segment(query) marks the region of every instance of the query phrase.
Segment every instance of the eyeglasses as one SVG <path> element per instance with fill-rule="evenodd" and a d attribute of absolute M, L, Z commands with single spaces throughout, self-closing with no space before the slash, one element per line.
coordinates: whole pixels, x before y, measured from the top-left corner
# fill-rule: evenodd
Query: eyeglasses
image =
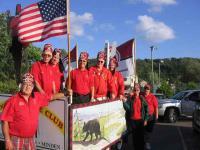
<path fill-rule="evenodd" d="M 42 54 L 43 57 L 51 57 L 53 55 L 47 54 Z"/>
<path fill-rule="evenodd" d="M 104 61 L 98 61 L 98 63 L 104 63 Z"/>
<path fill-rule="evenodd" d="M 151 90 L 148 88 L 143 88 L 146 90 Z"/>
<path fill-rule="evenodd" d="M 79 60 L 79 62 L 87 63 L 86 62 L 88 61 L 84 60 Z"/>

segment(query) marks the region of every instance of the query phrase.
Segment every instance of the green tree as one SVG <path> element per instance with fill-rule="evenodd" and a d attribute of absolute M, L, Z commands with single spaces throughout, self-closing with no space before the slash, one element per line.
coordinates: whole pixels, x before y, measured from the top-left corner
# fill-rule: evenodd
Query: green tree
<path fill-rule="evenodd" d="M 15 81 L 15 77 L 14 62 L 12 58 L 12 56 L 10 52 L 9 51 L 9 47 L 11 43 L 11 38 L 8 32 L 7 19 L 8 16 L 6 14 L 2 13 L 3 14 L 0 14 L 0 51 L 0 88 L 0 93 L 11 93 L 16 92 L 18 88 Z"/>
<path fill-rule="evenodd" d="M 15 71 L 13 58 L 9 50 L 9 49 L 11 45 L 11 40 L 12 42 L 11 36 L 8 31 L 8 23 L 7 25 L 8 19 L 8 15 L 5 13 L 1 13 L 0 16 L 0 23 L 1 21 L 0 28 L 0 72 L 0 93 L 15 93 L 18 89 L 18 84 L 17 86 Z M 23 54 L 22 65 L 21 63 L 22 71 L 20 72 L 24 73 L 27 72 L 30 67 L 31 63 L 40 59 L 41 55 L 41 49 L 36 47 L 32 45 L 29 45 L 28 47 L 23 50 Z"/>
<path fill-rule="evenodd" d="M 171 87 L 168 82 L 169 81 L 163 81 L 161 84 L 161 85 L 158 90 L 159 90 L 159 92 L 163 93 L 163 94 L 167 96 L 165 97 L 171 97 L 173 95 L 173 91 Z"/>
<path fill-rule="evenodd" d="M 41 49 L 36 47 L 32 45 L 30 45 L 26 48 L 25 49 L 23 54 L 22 65 L 22 72 L 21 70 L 22 74 L 23 74 L 29 70 L 32 64 L 36 61 L 40 60 L 41 58 Z"/>

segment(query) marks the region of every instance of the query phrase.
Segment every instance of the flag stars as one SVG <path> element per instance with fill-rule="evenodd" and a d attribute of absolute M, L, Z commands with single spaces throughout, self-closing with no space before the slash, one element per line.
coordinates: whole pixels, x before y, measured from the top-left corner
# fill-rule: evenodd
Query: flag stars
<path fill-rule="evenodd" d="M 38 3 L 39 9 L 41 10 L 41 14 L 43 19 L 43 21 L 50 21 L 54 18 L 56 17 L 65 16 L 66 14 L 66 5 L 65 0 L 45 0 L 47 1 L 42 1 Z"/>

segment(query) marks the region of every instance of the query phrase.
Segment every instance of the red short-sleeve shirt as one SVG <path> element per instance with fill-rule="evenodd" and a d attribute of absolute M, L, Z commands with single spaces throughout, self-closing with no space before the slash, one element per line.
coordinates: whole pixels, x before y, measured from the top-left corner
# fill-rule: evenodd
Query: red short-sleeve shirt
<path fill-rule="evenodd" d="M 56 92 L 59 92 L 60 90 L 61 85 L 64 79 L 64 75 L 63 72 L 60 71 L 59 66 L 60 65 L 56 65 L 54 66 L 50 66 L 52 67 L 53 77 L 55 79 L 53 79 L 55 83 Z"/>
<path fill-rule="evenodd" d="M 80 94 L 85 95 L 90 93 L 90 89 L 93 85 L 94 87 L 94 85 L 93 81 L 94 83 L 92 76 L 90 75 L 88 70 L 86 68 L 85 70 L 75 69 L 76 70 L 72 70 L 70 76 L 71 74 L 71 87 L 73 91 L 74 92 Z"/>
<path fill-rule="evenodd" d="M 48 94 L 52 94 L 53 92 L 53 87 L 54 75 L 52 71 L 52 67 L 48 64 L 45 63 L 41 61 L 38 61 L 33 64 L 31 69 L 30 72 L 34 77 L 35 80 L 39 83 L 41 87 L 44 91 L 44 92 Z"/>
<path fill-rule="evenodd" d="M 157 99 L 154 95 L 150 93 L 150 94 L 145 96 L 149 109 L 149 114 L 151 115 L 155 114 L 155 111 L 158 107 L 158 103 Z"/>
<path fill-rule="evenodd" d="M 95 67 L 91 67 L 89 71 L 90 71 L 90 74 L 92 74 L 94 79 L 94 90 L 95 88 L 94 93 L 95 93 L 94 97 L 96 98 L 101 97 L 105 97 L 107 96 L 108 88 L 110 88 L 110 91 L 113 92 L 113 83 L 111 81 L 111 74 L 109 70 L 103 67 L 104 68 L 100 71 Z"/>
<path fill-rule="evenodd" d="M 30 97 L 27 102 L 20 93 L 17 94 L 8 99 L 4 107 L 3 111 L 1 115 L 1 120 L 4 121 L 8 121 L 9 123 L 9 131 L 10 135 L 21 137 L 33 137 L 35 133 L 38 126 L 38 120 L 40 109 L 41 107 L 46 106 L 47 106 L 50 98 L 50 96 L 36 92 L 34 93 L 34 97 Z"/>
<path fill-rule="evenodd" d="M 115 96 L 119 97 L 119 95 L 124 95 L 124 80 L 122 75 L 119 71 L 115 71 L 115 72 L 111 77 L 111 81 L 113 84 L 112 83 L 113 87 L 113 92 Z M 110 89 L 109 90 L 110 92 Z"/>

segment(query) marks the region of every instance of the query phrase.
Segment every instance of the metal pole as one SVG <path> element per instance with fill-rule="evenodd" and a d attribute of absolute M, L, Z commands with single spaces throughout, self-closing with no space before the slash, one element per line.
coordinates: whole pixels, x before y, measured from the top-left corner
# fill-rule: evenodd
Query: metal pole
<path fill-rule="evenodd" d="M 159 87 L 161 84 L 161 64 L 165 61 L 161 60 L 159 62 Z"/>
<path fill-rule="evenodd" d="M 160 85 L 160 60 L 159 62 L 159 87 Z"/>
<path fill-rule="evenodd" d="M 153 55 L 152 57 L 153 54 L 154 46 L 152 46 L 150 47 L 151 51 L 151 56 L 152 70 L 152 86 L 154 90 L 154 71 L 153 68 L 154 70 L 153 65 Z"/>

